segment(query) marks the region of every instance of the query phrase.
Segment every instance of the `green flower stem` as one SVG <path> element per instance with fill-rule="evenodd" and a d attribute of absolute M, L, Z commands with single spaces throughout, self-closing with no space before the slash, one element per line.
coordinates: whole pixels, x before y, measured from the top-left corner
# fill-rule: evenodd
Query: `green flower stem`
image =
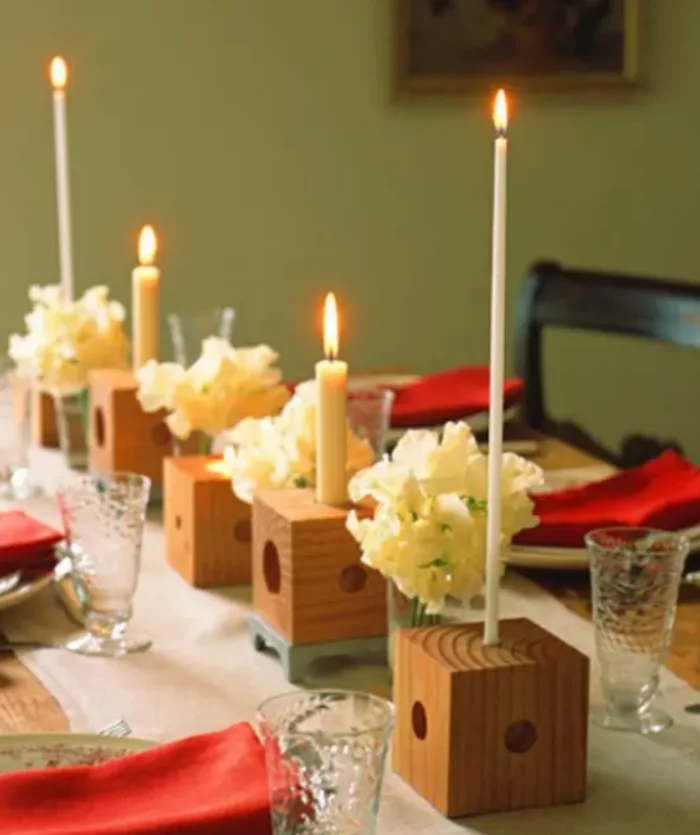
<path fill-rule="evenodd" d="M 89 390 L 86 388 L 78 392 L 77 396 L 86 444 L 89 439 L 88 437 L 90 420 L 89 419 Z"/>
<path fill-rule="evenodd" d="M 439 614 L 427 614 L 427 604 L 421 603 L 417 596 L 410 599 L 410 626 L 415 627 L 430 626 L 439 625 L 441 621 Z"/>
<path fill-rule="evenodd" d="M 198 447 L 200 455 L 210 455 L 211 449 L 212 439 L 205 434 L 200 432 L 198 439 Z"/>

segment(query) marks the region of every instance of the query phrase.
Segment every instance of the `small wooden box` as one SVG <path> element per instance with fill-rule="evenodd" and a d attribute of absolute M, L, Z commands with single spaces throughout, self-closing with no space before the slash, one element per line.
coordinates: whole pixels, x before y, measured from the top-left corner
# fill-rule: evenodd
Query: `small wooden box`
<path fill-rule="evenodd" d="M 33 389 L 31 393 L 32 400 L 31 407 L 31 438 L 34 445 L 57 449 L 60 445 L 54 397 L 48 393 Z"/>
<path fill-rule="evenodd" d="M 483 624 L 469 624 L 400 630 L 397 641 L 394 692 L 397 722 L 393 742 L 393 769 L 445 816 L 458 817 L 582 802 L 586 791 L 589 658 L 528 620 L 503 620 L 499 645 L 485 648 L 482 641 Z"/>
<path fill-rule="evenodd" d="M 251 584 L 251 507 L 236 497 L 232 490 L 230 478 L 219 456 L 188 456 L 177 458 L 166 458 L 164 465 L 164 516 L 167 560 L 185 580 L 195 586 L 204 588 L 230 585 Z"/>
<path fill-rule="evenodd" d="M 360 549 L 345 526 L 349 509 L 317 504 L 313 490 L 292 490 L 262 492 L 255 495 L 253 509 L 253 604 L 256 615 L 262 616 L 268 625 L 291 644 L 321 644 L 352 639 L 385 636 L 387 632 L 386 583 L 379 573 L 360 564 Z"/>
<path fill-rule="evenodd" d="M 132 371 L 110 369 L 92 371 L 89 376 L 89 409 L 90 415 L 88 436 L 90 469 L 104 475 L 118 471 L 138 472 L 151 478 L 157 496 L 163 480 L 163 460 L 175 452 L 174 440 L 165 422 L 165 412 L 147 413 L 143 411 L 136 396 L 138 385 Z M 191 437 L 186 441 L 178 443 L 181 453 L 197 452 L 197 437 Z"/>

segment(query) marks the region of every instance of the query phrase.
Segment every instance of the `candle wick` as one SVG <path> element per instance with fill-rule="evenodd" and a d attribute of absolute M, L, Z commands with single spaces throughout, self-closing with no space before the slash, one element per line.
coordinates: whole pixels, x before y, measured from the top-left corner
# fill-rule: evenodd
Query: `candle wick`
<path fill-rule="evenodd" d="M 503 127 L 498 127 L 495 132 L 496 138 L 506 138 L 507 136 L 507 128 Z"/>
<path fill-rule="evenodd" d="M 326 353 L 326 358 L 329 362 L 333 362 L 338 359 L 337 358 L 337 353 L 333 350 L 328 350 Z"/>

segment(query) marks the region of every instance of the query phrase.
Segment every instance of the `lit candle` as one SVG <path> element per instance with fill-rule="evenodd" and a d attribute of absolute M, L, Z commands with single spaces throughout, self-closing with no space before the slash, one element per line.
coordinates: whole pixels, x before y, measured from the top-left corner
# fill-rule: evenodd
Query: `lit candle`
<path fill-rule="evenodd" d="M 157 248 L 157 239 L 152 226 L 144 226 L 140 233 L 138 249 L 140 265 L 132 271 L 132 317 L 133 367 L 136 371 L 149 360 L 158 358 L 158 323 L 160 270 L 154 265 Z"/>
<path fill-rule="evenodd" d="M 496 132 L 495 148 L 492 249 L 490 375 L 488 496 L 486 570 L 486 598 L 484 644 L 489 645 L 497 644 L 499 639 L 499 602 L 501 567 L 501 480 L 503 429 L 504 341 L 506 243 L 506 222 L 507 102 L 504 90 L 499 90 L 495 102 L 493 119 Z"/>
<path fill-rule="evenodd" d="M 330 292 L 326 298 L 324 316 L 324 347 L 326 359 L 316 364 L 316 377 L 318 393 L 317 424 L 317 479 L 316 496 L 319 503 L 338 505 L 347 502 L 346 444 L 347 440 L 347 364 L 338 359 L 338 316 L 335 296 Z"/>
<path fill-rule="evenodd" d="M 67 65 L 61 57 L 55 57 L 51 63 L 51 81 L 53 88 L 54 134 L 59 248 L 60 281 L 65 297 L 69 299 L 73 299 L 74 291 L 71 217 L 68 157 L 66 102 Z"/>

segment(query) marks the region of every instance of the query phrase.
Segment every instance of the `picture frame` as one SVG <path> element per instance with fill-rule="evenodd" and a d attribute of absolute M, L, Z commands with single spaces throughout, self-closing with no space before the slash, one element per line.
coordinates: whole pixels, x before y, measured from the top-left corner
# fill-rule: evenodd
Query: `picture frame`
<path fill-rule="evenodd" d="M 640 30 L 640 0 L 394 0 L 394 28 L 395 94 L 400 100 L 427 97 L 460 97 L 471 94 L 485 95 L 502 86 L 511 90 L 564 93 L 588 90 L 628 89 L 640 86 L 639 50 Z"/>

